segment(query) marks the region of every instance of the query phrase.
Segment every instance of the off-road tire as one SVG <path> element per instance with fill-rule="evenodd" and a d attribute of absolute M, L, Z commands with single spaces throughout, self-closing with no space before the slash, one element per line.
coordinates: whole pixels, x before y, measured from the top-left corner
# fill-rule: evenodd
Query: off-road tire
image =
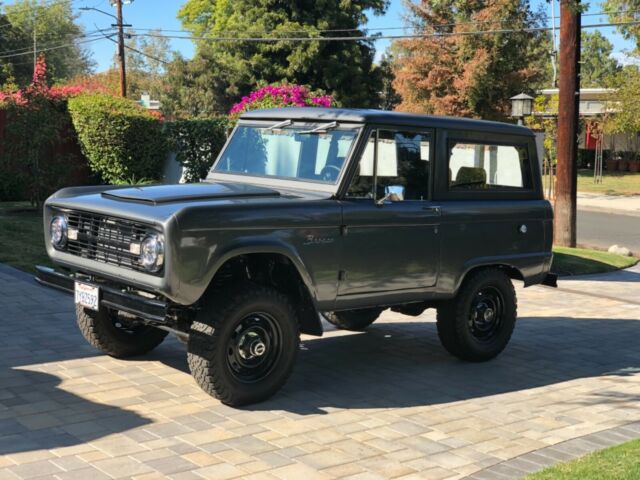
<path fill-rule="evenodd" d="M 481 270 L 471 273 L 464 281 L 455 298 L 440 305 L 437 311 L 437 331 L 442 344 L 449 353 L 463 360 L 474 362 L 480 362 L 490 360 L 502 352 L 510 340 L 517 319 L 517 299 L 513 285 L 507 274 L 502 270 L 496 268 Z M 488 288 L 493 289 L 500 293 L 503 302 L 503 308 L 501 321 L 492 337 L 480 341 L 472 331 L 472 307 L 474 300 L 480 292 Z"/>
<path fill-rule="evenodd" d="M 334 312 L 328 312 L 324 313 L 324 317 L 333 325 L 340 329 L 354 331 L 360 331 L 365 329 L 375 321 L 380 315 L 384 309 L 376 308 L 370 308 L 368 309 L 363 309 Z"/>
<path fill-rule="evenodd" d="M 103 307 L 98 311 L 91 310 L 76 304 L 76 313 L 77 323 L 85 339 L 93 346 L 107 355 L 117 358 L 124 358 L 146 354 L 162 343 L 168 332 L 150 326 L 142 325 L 137 326 L 129 331 L 119 328 L 114 325 L 113 317 L 116 313 Z"/>
<path fill-rule="evenodd" d="M 299 322 L 295 308 L 289 297 L 272 288 L 255 284 L 247 284 L 239 288 L 223 291 L 207 296 L 191 327 L 188 344 L 188 364 L 194 379 L 203 390 L 223 403 L 232 406 L 240 406 L 260 402 L 270 397 L 282 387 L 292 372 L 300 343 Z M 280 334 L 280 345 L 277 349 L 278 354 L 272 365 L 263 378 L 247 383 L 238 379 L 230 365 L 228 348 L 243 321 L 258 312 L 269 315 L 275 322 Z"/>

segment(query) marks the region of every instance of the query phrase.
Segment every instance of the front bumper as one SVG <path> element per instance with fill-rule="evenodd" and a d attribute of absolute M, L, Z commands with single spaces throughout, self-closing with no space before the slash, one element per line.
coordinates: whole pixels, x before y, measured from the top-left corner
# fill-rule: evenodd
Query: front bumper
<path fill-rule="evenodd" d="M 111 285 L 78 278 L 72 274 L 63 273 L 47 267 L 37 266 L 36 280 L 41 284 L 72 294 L 74 293 L 76 280 L 100 288 L 100 306 L 116 309 L 131 314 L 148 321 L 159 324 L 165 324 L 167 320 L 167 312 L 168 306 L 167 302 L 157 299 L 148 298 L 124 290 Z"/>

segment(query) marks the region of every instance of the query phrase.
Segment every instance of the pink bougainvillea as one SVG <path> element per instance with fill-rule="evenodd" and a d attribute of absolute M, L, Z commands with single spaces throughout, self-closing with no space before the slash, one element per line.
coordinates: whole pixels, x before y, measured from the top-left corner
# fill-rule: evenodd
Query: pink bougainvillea
<path fill-rule="evenodd" d="M 312 92 L 308 87 L 299 85 L 281 84 L 283 85 L 268 85 L 252 92 L 247 96 L 242 97 L 241 101 L 235 104 L 230 110 L 230 114 L 237 115 L 249 110 L 279 107 L 304 107 L 308 106 L 323 107 L 330 107 L 334 104 L 332 97 L 318 92 Z"/>
<path fill-rule="evenodd" d="M 47 80 L 47 66 L 44 56 L 41 55 L 38 59 L 35 67 L 32 82 L 31 84 L 16 91 L 6 92 L 0 91 L 0 103 L 10 101 L 18 105 L 26 105 L 31 97 L 37 95 L 48 99 L 52 101 L 60 101 L 87 91 L 85 87 L 77 85 L 70 85 L 49 87 Z"/>

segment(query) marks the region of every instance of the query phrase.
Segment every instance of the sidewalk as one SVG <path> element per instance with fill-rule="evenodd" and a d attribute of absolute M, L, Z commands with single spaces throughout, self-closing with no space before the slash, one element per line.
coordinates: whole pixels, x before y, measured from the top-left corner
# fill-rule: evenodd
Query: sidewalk
<path fill-rule="evenodd" d="M 605 212 L 615 214 L 640 216 L 640 195 L 629 196 L 613 195 L 607 195 L 595 193 L 578 192 L 577 197 L 578 210 L 585 210 Z"/>

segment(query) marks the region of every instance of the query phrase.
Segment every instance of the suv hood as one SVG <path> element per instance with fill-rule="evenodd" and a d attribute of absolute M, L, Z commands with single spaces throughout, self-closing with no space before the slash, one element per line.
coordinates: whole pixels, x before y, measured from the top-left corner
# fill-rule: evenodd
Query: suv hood
<path fill-rule="evenodd" d="M 280 192 L 269 188 L 247 184 L 225 183 L 199 183 L 196 184 L 160 185 L 154 186 L 123 188 L 108 190 L 101 193 L 103 197 L 121 201 L 154 205 L 187 201 L 196 201 L 213 199 L 236 198 L 265 197 L 280 197 Z"/>

